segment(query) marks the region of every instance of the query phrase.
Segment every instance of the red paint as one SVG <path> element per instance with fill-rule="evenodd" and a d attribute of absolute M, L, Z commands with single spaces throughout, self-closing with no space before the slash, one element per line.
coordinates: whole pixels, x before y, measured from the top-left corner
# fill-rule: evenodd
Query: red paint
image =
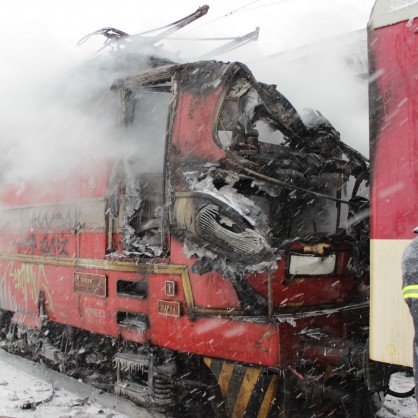
<path fill-rule="evenodd" d="M 411 239 L 414 235 L 411 230 L 418 225 L 418 201 L 416 192 L 418 180 L 418 70 L 418 37 L 414 30 L 404 21 L 396 24 L 376 29 L 370 32 L 369 46 L 371 61 L 375 74 L 380 74 L 377 79 L 375 89 L 371 91 L 371 102 L 370 107 L 372 122 L 371 138 L 372 148 L 371 158 L 373 166 L 372 174 L 371 205 L 371 239 Z"/>
<path fill-rule="evenodd" d="M 104 210 L 111 163 L 95 161 L 80 173 L 74 173 L 67 179 L 20 185 L 7 185 L 0 188 L 0 201 L 4 209 L 0 248 L 3 256 L 0 260 L 0 308 L 16 311 L 15 320 L 29 326 L 37 326 L 40 295 L 44 294 L 46 314 L 50 320 L 110 336 L 140 343 L 148 342 L 174 350 L 253 364 L 284 368 L 299 363 L 302 344 L 300 332 L 306 328 L 320 328 L 333 337 L 342 337 L 344 320 L 337 314 L 328 314 L 302 319 L 289 315 L 290 322 L 269 319 L 266 315 L 257 318 L 228 316 L 227 308 L 240 308 L 239 300 L 231 281 L 213 272 L 199 276 L 190 270 L 195 260 L 188 257 L 181 243 L 174 237 L 168 236 L 169 258 L 130 258 L 123 251 L 120 241 L 122 237 L 122 216 L 114 222 L 113 241 L 109 244 L 109 222 Z M 226 87 L 221 83 L 213 92 L 199 95 L 179 86 L 169 146 L 168 194 L 188 190 L 184 179 L 180 179 L 180 167 L 188 162 L 201 166 L 206 163 L 219 163 L 226 155 L 214 140 L 216 110 Z M 273 292 L 275 308 L 290 305 L 318 305 L 349 301 L 354 295 L 354 278 L 346 272 L 351 249 L 342 245 L 338 250 L 337 270 L 333 277 L 306 278 L 295 281 L 286 276 L 286 253 L 278 263 L 278 269 L 273 274 Z M 106 276 L 107 291 L 105 296 L 83 293 L 74 289 L 74 276 L 76 272 Z M 147 283 L 147 296 L 143 298 L 116 292 L 118 280 L 131 281 L 144 279 Z M 267 296 L 267 273 L 262 273 L 245 278 L 260 295 Z M 180 316 L 166 316 L 158 310 L 161 299 L 180 306 Z M 143 328 L 123 323 L 123 315 L 127 312 L 140 322 L 144 317 Z M 166 281 L 175 282 L 175 295 L 166 295 Z M 118 258 L 106 253 L 110 244 L 118 253 Z M 191 299 L 187 300 L 187 282 L 190 278 Z M 121 261 L 131 263 L 126 265 L 116 264 Z M 303 248 L 295 244 L 293 250 Z"/>
<path fill-rule="evenodd" d="M 215 143 L 213 138 L 215 129 L 214 120 L 216 105 L 220 98 L 223 89 L 219 88 L 212 94 L 203 96 L 197 96 L 187 92 L 179 92 L 173 135 L 173 143 L 174 151 L 171 157 L 181 160 L 190 160 L 197 159 L 208 162 L 213 161 L 218 161 L 225 158 L 225 152 Z"/>
<path fill-rule="evenodd" d="M 331 303 L 352 300 L 358 280 L 348 273 L 347 265 L 351 255 L 347 248 L 341 247 L 345 250 L 337 250 L 337 264 L 335 274 L 327 277 L 304 277 L 292 278 L 286 272 L 287 256 L 282 257 L 278 262 L 278 270 L 272 273 L 273 285 L 273 294 L 274 306 L 278 307 L 284 305 L 297 305 L 303 303 L 303 305 L 318 305 L 324 303 Z M 266 297 L 268 293 L 268 273 L 258 273 L 245 278 L 257 292 Z"/>

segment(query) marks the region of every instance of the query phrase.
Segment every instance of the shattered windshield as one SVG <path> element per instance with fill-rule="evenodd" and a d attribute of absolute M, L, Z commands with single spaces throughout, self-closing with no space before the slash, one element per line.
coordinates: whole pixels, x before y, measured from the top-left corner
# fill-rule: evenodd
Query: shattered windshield
<path fill-rule="evenodd" d="M 227 152 L 229 161 L 239 161 L 239 170 L 248 174 L 248 178 L 243 177 L 234 185 L 239 191 L 255 200 L 267 218 L 270 239 L 275 246 L 280 246 L 284 240 L 300 237 L 309 238 L 335 235 L 346 230 L 349 211 L 349 201 L 357 194 L 361 184 L 364 190 L 364 180 L 358 173 L 367 171 L 364 161 L 353 160 L 339 139 L 339 134 L 320 113 L 312 110 L 306 111 L 303 119 L 283 96 L 275 90 L 275 86 L 256 85 L 244 78 L 238 78 L 227 93 L 219 114 L 215 139 L 219 146 Z"/>

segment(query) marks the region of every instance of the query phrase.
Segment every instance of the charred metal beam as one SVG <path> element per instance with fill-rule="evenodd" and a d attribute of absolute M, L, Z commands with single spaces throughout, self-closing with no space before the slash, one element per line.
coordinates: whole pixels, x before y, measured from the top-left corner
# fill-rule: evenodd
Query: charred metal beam
<path fill-rule="evenodd" d="M 121 40 L 132 40 L 139 39 L 143 42 L 149 45 L 154 45 L 159 41 L 163 39 L 203 16 L 207 14 L 210 6 L 203 5 L 194 12 L 183 18 L 164 26 L 150 30 L 137 34 L 130 35 L 124 31 L 111 27 L 102 28 L 86 35 L 77 42 L 77 46 L 84 43 L 91 37 L 95 35 L 102 35 L 106 37 L 105 46 L 110 42 L 115 41 L 117 42 Z M 145 34 L 151 33 L 164 29 L 168 29 L 155 36 L 146 37 Z"/>

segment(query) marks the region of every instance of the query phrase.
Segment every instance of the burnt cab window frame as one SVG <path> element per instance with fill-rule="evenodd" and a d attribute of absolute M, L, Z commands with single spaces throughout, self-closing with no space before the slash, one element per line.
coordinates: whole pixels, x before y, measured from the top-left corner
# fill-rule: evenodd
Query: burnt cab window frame
<path fill-rule="evenodd" d="M 161 211 L 160 216 L 165 217 L 164 207 L 166 198 L 165 194 L 166 172 L 167 148 L 169 139 L 170 125 L 170 113 L 172 110 L 173 96 L 173 82 L 164 76 L 161 80 L 154 81 L 150 83 L 131 84 L 125 87 L 122 92 L 123 102 L 123 122 L 126 128 L 135 128 L 136 116 L 141 110 L 141 96 L 163 94 L 168 96 L 160 105 L 166 105 L 163 111 L 165 115 L 165 124 L 161 125 L 161 117 L 159 120 L 158 128 L 162 131 L 160 136 L 161 140 L 158 146 L 160 150 L 161 160 L 152 165 L 154 170 L 156 166 L 160 166 L 160 170 L 155 173 L 150 171 L 150 175 L 161 174 L 162 180 L 161 189 L 159 189 L 161 193 Z M 166 255 L 168 251 L 167 235 L 162 227 L 160 233 L 161 237 L 160 242 L 161 254 Z M 125 226 L 132 226 L 130 221 L 123 220 L 119 223 Z M 152 114 L 153 108 L 148 109 L 145 105 L 146 112 Z M 141 176 L 145 178 L 147 174 L 147 169 Z M 121 214 L 125 213 L 124 208 L 121 208 Z M 160 256 L 154 254 L 153 258 Z M 135 129 L 131 134 L 135 135 Z M 164 134 L 164 140 L 161 139 Z M 164 224 L 164 220 L 160 221 Z M 144 224 L 147 224 L 146 219 Z"/>
<path fill-rule="evenodd" d="M 256 140 L 263 144 L 276 146 L 284 144 L 284 135 L 278 127 L 274 127 L 269 123 L 267 115 L 269 114 L 268 109 L 260 102 L 255 106 L 253 110 L 260 105 L 264 108 L 264 112 L 257 111 L 257 116 L 254 120 L 250 120 L 249 116 L 244 108 L 240 108 L 240 99 L 247 95 L 254 97 L 259 95 L 255 86 L 256 81 L 249 79 L 240 73 L 235 77 L 230 86 L 224 89 L 216 106 L 213 128 L 213 137 L 214 141 L 218 147 L 225 151 L 233 151 L 234 142 L 232 136 L 232 130 L 226 129 L 233 126 L 223 125 L 221 118 L 223 111 L 228 111 L 227 105 L 230 111 L 235 113 L 236 120 L 230 119 L 235 123 L 233 127 L 238 129 L 240 118 L 241 127 L 250 130 L 245 135 L 251 138 L 251 131 L 256 132 L 257 136 Z M 220 131 L 231 133 L 223 138 L 219 135 Z"/>

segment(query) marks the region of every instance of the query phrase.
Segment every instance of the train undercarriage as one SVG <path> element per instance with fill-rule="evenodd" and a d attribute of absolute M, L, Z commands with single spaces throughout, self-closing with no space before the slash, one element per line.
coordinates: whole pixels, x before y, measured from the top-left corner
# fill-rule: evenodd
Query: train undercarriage
<path fill-rule="evenodd" d="M 338 366 L 322 366 L 315 362 L 306 361 L 304 366 L 297 369 L 290 367 L 283 370 L 229 362 L 175 351 L 151 345 L 139 344 L 88 332 L 69 326 L 51 322 L 44 318 L 40 328 L 30 329 L 13 322 L 13 312 L 0 310 L 0 349 L 44 364 L 48 367 L 79 380 L 101 390 L 125 397 L 137 404 L 170 417 L 203 417 L 208 418 L 247 417 L 293 418 L 324 417 L 373 417 L 380 405 L 383 394 L 375 387 L 373 392 L 368 389 L 365 381 L 373 371 L 366 361 L 365 352 L 360 345 L 352 346 L 349 360 L 351 368 L 344 364 Z M 334 356 L 341 355 L 341 350 L 335 348 Z M 311 354 L 321 348 L 311 346 Z"/>

